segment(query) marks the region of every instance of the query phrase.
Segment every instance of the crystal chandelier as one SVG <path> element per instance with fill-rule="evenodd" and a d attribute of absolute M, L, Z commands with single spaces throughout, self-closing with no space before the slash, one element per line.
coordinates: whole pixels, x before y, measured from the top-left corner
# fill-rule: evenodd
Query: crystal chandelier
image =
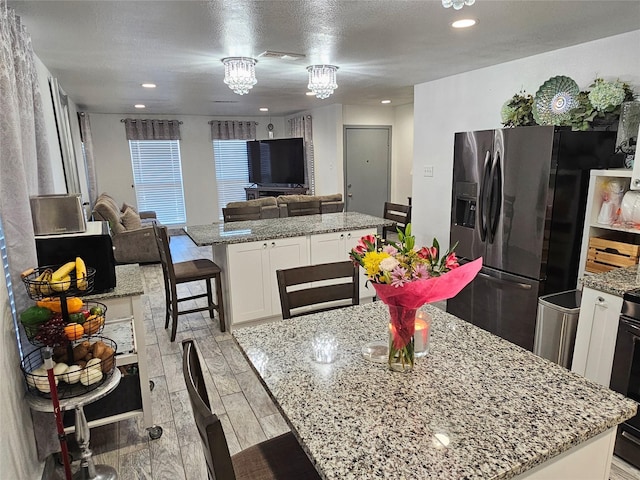
<path fill-rule="evenodd" d="M 336 82 L 336 73 L 339 67 L 331 65 L 314 65 L 307 67 L 309 74 L 309 80 L 308 87 L 315 95 L 318 99 L 325 99 L 329 97 L 338 86 Z"/>
<path fill-rule="evenodd" d="M 255 69 L 256 59 L 245 57 L 229 57 L 222 59 L 225 68 L 225 76 L 224 81 L 234 93 L 241 95 L 246 95 L 257 82 L 255 74 Z"/>
<path fill-rule="evenodd" d="M 453 6 L 454 10 L 459 10 L 463 8 L 463 6 L 470 6 L 474 4 L 476 0 L 442 0 L 442 3 L 443 7 L 448 8 Z"/>

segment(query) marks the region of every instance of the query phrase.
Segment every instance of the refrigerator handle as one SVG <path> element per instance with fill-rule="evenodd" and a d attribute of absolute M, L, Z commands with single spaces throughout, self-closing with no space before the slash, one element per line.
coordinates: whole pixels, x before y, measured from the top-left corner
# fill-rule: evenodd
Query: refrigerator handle
<path fill-rule="evenodd" d="M 501 214 L 502 194 L 502 187 L 501 156 L 498 151 L 495 156 L 493 165 L 491 170 L 492 172 L 490 198 L 491 196 L 489 211 L 489 224 L 487 228 L 490 243 L 493 243 Z"/>
<path fill-rule="evenodd" d="M 533 285 L 518 282 L 514 282 L 502 279 L 489 275 L 485 273 L 480 272 L 476 275 L 483 278 L 496 283 L 505 284 L 521 289 L 526 290 L 531 290 Z"/>
<path fill-rule="evenodd" d="M 485 202 L 488 201 L 488 195 L 489 179 L 491 171 L 491 152 L 487 150 L 485 157 L 480 187 L 479 200 L 479 224 L 481 241 L 485 241 L 487 234 L 487 211 Z"/>

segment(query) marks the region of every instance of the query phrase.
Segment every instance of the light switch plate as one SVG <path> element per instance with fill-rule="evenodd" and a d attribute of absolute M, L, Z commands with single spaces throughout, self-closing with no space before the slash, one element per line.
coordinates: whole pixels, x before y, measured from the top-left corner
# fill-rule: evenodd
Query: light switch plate
<path fill-rule="evenodd" d="M 423 173 L 424 177 L 433 177 L 434 173 L 434 167 L 431 165 L 427 165 L 429 166 L 424 166 L 424 170 Z"/>

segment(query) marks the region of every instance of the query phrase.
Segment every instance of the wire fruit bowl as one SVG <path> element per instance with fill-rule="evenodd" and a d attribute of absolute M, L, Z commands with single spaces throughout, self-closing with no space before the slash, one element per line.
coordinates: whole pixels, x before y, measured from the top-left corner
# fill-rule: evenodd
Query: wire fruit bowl
<path fill-rule="evenodd" d="M 117 343 L 107 337 L 95 336 L 90 340 L 84 339 L 72 342 L 71 348 L 59 347 L 53 349 L 54 369 L 58 394 L 58 398 L 62 399 L 75 397 L 90 392 L 106 381 L 112 375 L 116 365 Z M 50 388 L 47 371 L 44 367 L 44 352 L 48 347 L 41 347 L 28 354 L 21 363 L 21 367 L 29 393 L 46 398 L 51 398 Z M 84 353 L 83 358 L 78 357 Z M 95 352 L 98 356 L 94 357 Z"/>
<path fill-rule="evenodd" d="M 87 274 L 85 279 L 76 279 L 75 269 L 70 272 L 68 281 L 60 281 L 54 282 L 46 279 L 46 273 L 53 273 L 59 266 L 44 266 L 31 269 L 30 273 L 23 275 L 22 279 L 28 294 L 31 299 L 38 300 L 48 297 L 63 294 L 69 296 L 85 295 L 89 293 L 93 290 L 96 271 L 94 267 L 86 267 Z"/>

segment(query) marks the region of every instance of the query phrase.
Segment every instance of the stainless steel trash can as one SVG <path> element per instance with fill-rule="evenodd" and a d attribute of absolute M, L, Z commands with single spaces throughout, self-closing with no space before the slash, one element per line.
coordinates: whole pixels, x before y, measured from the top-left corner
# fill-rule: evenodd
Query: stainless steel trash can
<path fill-rule="evenodd" d="M 578 289 L 543 296 L 539 298 L 534 343 L 534 353 L 542 357 L 552 361 L 566 368 L 570 368 L 573 355 L 581 298 L 581 293 Z"/>

